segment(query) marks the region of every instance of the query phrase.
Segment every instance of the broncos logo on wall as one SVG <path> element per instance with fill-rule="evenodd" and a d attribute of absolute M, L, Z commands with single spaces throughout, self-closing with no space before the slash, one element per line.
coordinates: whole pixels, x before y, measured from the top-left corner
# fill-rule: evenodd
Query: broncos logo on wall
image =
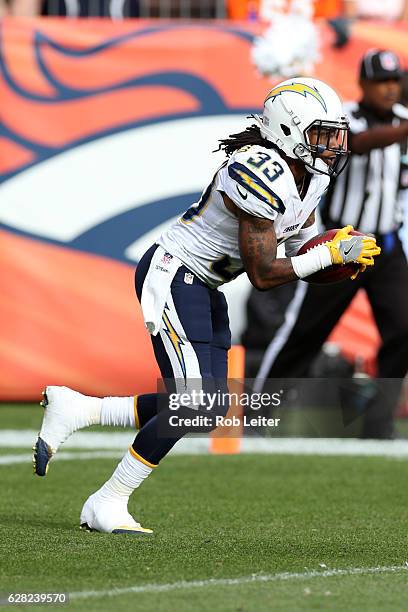
<path fill-rule="evenodd" d="M 113 22 L 41 19 L 5 21 L 2 26 L 0 44 L 2 119 L 0 138 L 0 234 L 3 245 L 1 262 L 9 271 L 7 282 L 1 285 L 3 298 L 0 315 L 8 322 L 1 352 L 0 397 L 32 397 L 44 382 L 63 382 L 89 391 L 124 392 L 135 388 L 135 373 L 151 385 L 154 360 L 139 371 L 140 349 L 150 350 L 131 287 L 134 264 L 164 225 L 195 202 L 222 158 L 214 153 L 218 139 L 242 128 L 245 116 L 258 109 L 268 85 L 256 77 L 248 55 L 253 33 L 230 26 L 161 25 L 156 22 Z M 239 69 L 239 79 L 231 66 L 231 56 Z"/>
<path fill-rule="evenodd" d="M 36 23 L 34 28 L 7 23 L 2 34 L 1 72 L 3 76 L 1 86 L 3 115 L 1 164 L 2 176 L 1 198 L 2 202 L 1 222 L 5 228 L 56 243 L 122 260 L 137 260 L 137 253 L 128 248 L 134 241 L 189 206 L 198 196 L 219 160 L 211 153 L 219 138 L 241 125 L 242 117 L 257 108 L 265 90 L 261 82 L 248 94 L 235 77 L 225 78 L 229 71 L 224 52 L 233 50 L 237 62 L 247 68 L 246 81 L 254 77 L 246 56 L 252 37 L 251 33 L 225 27 L 213 28 L 169 26 L 147 26 L 77 23 L 56 20 Z M 23 59 L 12 53 L 23 40 Z"/>

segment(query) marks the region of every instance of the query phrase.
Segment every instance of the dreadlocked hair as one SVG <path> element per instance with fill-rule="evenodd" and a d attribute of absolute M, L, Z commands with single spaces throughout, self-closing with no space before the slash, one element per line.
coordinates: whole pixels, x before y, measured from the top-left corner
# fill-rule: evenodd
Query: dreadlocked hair
<path fill-rule="evenodd" d="M 245 129 L 245 130 L 236 134 L 232 134 L 228 138 L 219 140 L 219 147 L 214 151 L 224 150 L 227 156 L 230 156 L 232 153 L 241 148 L 248 145 L 259 145 L 268 148 L 274 148 L 275 146 L 261 135 L 260 128 L 255 124 L 253 124 Z"/>

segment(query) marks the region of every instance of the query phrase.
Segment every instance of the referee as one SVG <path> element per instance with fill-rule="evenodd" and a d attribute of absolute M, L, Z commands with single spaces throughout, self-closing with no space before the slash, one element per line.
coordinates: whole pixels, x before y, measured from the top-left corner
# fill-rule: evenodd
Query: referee
<path fill-rule="evenodd" d="M 382 251 L 375 266 L 358 275 L 356 281 L 349 280 L 334 286 L 309 284 L 299 281 L 295 294 L 286 311 L 284 321 L 266 351 L 257 376 L 255 386 L 259 391 L 267 378 L 299 378 L 307 376 L 310 364 L 318 354 L 322 345 L 360 288 L 366 291 L 382 341 L 378 356 L 378 378 L 403 378 L 408 370 L 408 266 L 398 234 L 403 218 L 403 212 L 400 207 L 402 186 L 406 187 L 406 170 L 401 161 L 406 158 L 408 131 L 408 110 L 397 102 L 401 99 L 402 71 L 398 57 L 390 51 L 372 49 L 362 57 L 360 72 L 361 101 L 344 106 L 350 121 L 350 140 L 351 158 L 348 167 L 330 187 L 321 211 L 324 224 L 329 229 L 352 225 L 361 232 L 375 234 Z M 363 438 L 389 438 L 393 436 L 393 403 L 389 397 L 389 401 L 376 401 L 365 416 Z"/>

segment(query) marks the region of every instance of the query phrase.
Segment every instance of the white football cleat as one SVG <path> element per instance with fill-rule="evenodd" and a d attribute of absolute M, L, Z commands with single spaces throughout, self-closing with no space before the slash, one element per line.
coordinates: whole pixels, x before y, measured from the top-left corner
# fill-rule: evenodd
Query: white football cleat
<path fill-rule="evenodd" d="M 80 428 L 88 426 L 97 422 L 98 409 L 100 414 L 101 399 L 87 396 L 63 386 L 47 386 L 43 392 L 43 399 L 41 403 L 45 410 L 41 429 L 35 445 L 33 458 L 34 472 L 40 476 L 45 476 L 48 470 L 50 460 L 55 454 L 62 443 L 66 441 L 71 434 Z"/>
<path fill-rule="evenodd" d="M 80 517 L 80 528 L 84 530 L 92 532 L 94 531 L 99 532 L 116 534 L 127 533 L 147 535 L 153 534 L 153 530 L 144 528 L 128 513 L 126 501 L 107 500 L 106 498 L 102 499 L 98 491 L 90 496 L 84 504 Z"/>

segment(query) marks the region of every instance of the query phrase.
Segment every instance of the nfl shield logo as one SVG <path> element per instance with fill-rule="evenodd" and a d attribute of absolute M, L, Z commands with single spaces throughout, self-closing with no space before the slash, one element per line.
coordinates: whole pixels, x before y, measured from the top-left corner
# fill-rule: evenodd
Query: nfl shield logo
<path fill-rule="evenodd" d="M 184 277 L 184 281 L 185 283 L 190 285 L 193 284 L 194 276 L 192 273 L 185 273 Z"/>
<path fill-rule="evenodd" d="M 167 265 L 168 264 L 170 263 L 173 257 L 172 255 L 166 252 L 163 256 L 161 260 L 162 263 Z"/>
<path fill-rule="evenodd" d="M 397 70 L 398 68 L 398 62 L 396 57 L 393 53 L 387 52 L 383 52 L 380 56 L 380 60 L 382 67 L 386 70 L 390 71 Z"/>

